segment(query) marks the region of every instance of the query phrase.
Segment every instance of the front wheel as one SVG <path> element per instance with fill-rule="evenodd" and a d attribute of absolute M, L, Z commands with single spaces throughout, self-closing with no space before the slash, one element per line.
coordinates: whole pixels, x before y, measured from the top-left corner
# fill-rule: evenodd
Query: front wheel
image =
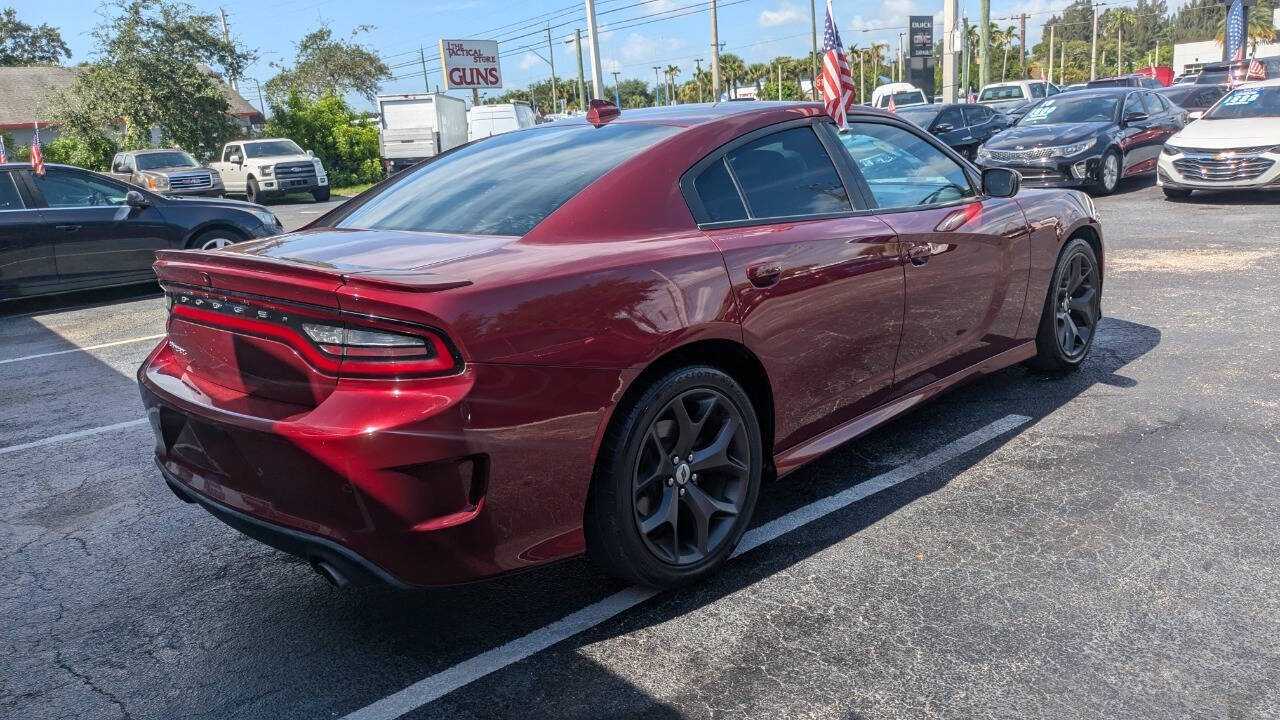
<path fill-rule="evenodd" d="M 1098 171 L 1098 177 L 1094 185 L 1095 193 L 1099 195 L 1108 195 L 1114 193 L 1117 189 L 1121 174 L 1121 154 L 1112 148 L 1103 156 Z"/>
<path fill-rule="evenodd" d="M 317 202 L 328 202 L 331 194 L 328 186 L 313 189 L 312 193 L 313 199 Z"/>
<path fill-rule="evenodd" d="M 1101 275 L 1096 253 L 1088 242 L 1080 238 L 1075 238 L 1067 243 L 1061 252 L 1050 283 L 1036 339 L 1037 355 L 1027 362 L 1032 367 L 1043 370 L 1062 371 L 1076 369 L 1087 356 L 1094 341 L 1101 314 Z"/>
<path fill-rule="evenodd" d="M 711 573 L 729 557 L 749 523 L 760 487 L 764 458 L 759 423 L 754 408 L 740 385 L 726 373 L 704 365 L 675 370 L 648 386 L 640 397 L 620 412 L 602 447 L 584 520 L 588 556 L 609 573 L 629 582 L 660 588 L 693 582 Z"/>
<path fill-rule="evenodd" d="M 189 242 L 188 249 L 215 250 L 223 248 L 242 241 L 244 238 L 228 230 L 215 229 L 204 233 Z"/>

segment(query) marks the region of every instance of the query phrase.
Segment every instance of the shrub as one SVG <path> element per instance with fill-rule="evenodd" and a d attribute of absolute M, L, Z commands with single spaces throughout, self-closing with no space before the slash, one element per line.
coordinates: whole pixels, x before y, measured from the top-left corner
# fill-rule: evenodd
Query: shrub
<path fill-rule="evenodd" d="M 339 186 L 377 182 L 384 177 L 379 155 L 379 139 L 377 127 L 364 123 L 368 115 L 355 113 L 341 97 L 327 96 L 314 101 L 295 93 L 289 96 L 283 104 L 272 106 L 272 118 L 267 127 L 268 134 L 292 139 L 305 149 L 310 149 L 323 163 L 332 186 Z"/>

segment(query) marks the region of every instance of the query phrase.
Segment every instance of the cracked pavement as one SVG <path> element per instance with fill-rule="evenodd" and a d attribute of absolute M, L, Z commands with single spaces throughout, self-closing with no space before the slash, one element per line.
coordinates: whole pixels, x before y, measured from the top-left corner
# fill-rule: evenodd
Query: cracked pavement
<path fill-rule="evenodd" d="M 1280 196 L 1206 197 L 1170 204 L 1146 181 L 1097 201 L 1109 245 L 1103 324 L 1090 361 L 1075 375 L 1054 378 L 1014 367 L 961 388 L 761 490 L 757 524 L 881 474 L 1013 412 L 1033 421 L 933 470 L 791 532 L 734 560 L 708 583 L 665 594 L 412 712 L 410 718 L 572 717 L 1055 718 L 1280 718 L 1280 422 L 1280 304 Z M 438 671 L 546 625 L 619 589 L 580 560 L 466 587 L 411 593 L 375 588 L 337 592 L 320 581 L 306 564 L 252 541 L 169 493 L 151 463 L 151 430 L 139 425 L 4 454 L 0 464 L 0 718 L 338 718 Z M 0 365 L 0 448 L 142 417 L 132 373 L 152 344 L 148 341 Z M 0 360 L 158 334 L 165 314 L 154 287 L 0 306 Z M 292 226 L 310 217 L 276 206 Z"/>

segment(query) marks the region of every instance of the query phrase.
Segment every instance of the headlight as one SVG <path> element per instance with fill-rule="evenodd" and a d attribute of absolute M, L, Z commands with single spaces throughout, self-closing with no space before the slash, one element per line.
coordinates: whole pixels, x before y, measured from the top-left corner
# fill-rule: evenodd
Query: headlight
<path fill-rule="evenodd" d="M 222 185 L 220 174 L 216 173 L 210 173 L 211 182 L 212 186 L 217 187 Z"/>
<path fill-rule="evenodd" d="M 991 154 L 989 150 L 985 146 L 980 146 L 975 157 L 979 160 L 987 160 L 991 159 Z"/>
<path fill-rule="evenodd" d="M 148 175 L 147 178 L 147 187 L 154 190 L 161 190 L 168 189 L 169 183 L 167 176 Z"/>
<path fill-rule="evenodd" d="M 263 210 L 253 210 L 253 215 L 263 223 L 266 227 L 281 227 L 278 219 L 274 214 L 269 211 Z"/>
<path fill-rule="evenodd" d="M 313 159 L 313 164 L 315 171 L 317 175 L 324 175 L 324 169 L 320 160 L 318 159 Z"/>
<path fill-rule="evenodd" d="M 1073 144 L 1049 148 L 1051 157 L 1069 157 L 1083 153 L 1093 147 L 1096 143 L 1096 137 L 1091 139 Z"/>
<path fill-rule="evenodd" d="M 273 174 L 273 166 L 269 165 L 264 165 L 259 168 L 260 174 L 265 177 L 271 177 Z"/>
<path fill-rule="evenodd" d="M 1172 145 L 1166 144 L 1162 147 L 1162 153 L 1166 155 L 1177 155 L 1184 154 L 1185 151 L 1181 148 Z"/>

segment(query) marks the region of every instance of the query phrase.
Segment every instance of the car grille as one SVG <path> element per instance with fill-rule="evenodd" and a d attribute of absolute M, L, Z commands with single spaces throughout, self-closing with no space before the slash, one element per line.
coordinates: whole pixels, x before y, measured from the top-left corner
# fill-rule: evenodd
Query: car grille
<path fill-rule="evenodd" d="M 202 173 L 174 174 L 169 175 L 169 180 L 170 188 L 176 190 L 208 189 L 212 187 L 212 177 L 210 173 L 206 172 Z"/>
<path fill-rule="evenodd" d="M 311 178 L 316 177 L 315 165 L 310 162 L 288 162 L 275 165 L 275 176 L 280 179 L 288 179 Z"/>
<path fill-rule="evenodd" d="M 1051 157 L 1052 150 L 1049 148 L 1034 148 L 1029 150 L 1016 151 L 987 149 L 992 159 L 1002 162 L 1013 162 L 1033 160 L 1039 160 Z"/>
<path fill-rule="evenodd" d="M 1255 147 L 1224 149 L 1178 147 L 1178 150 L 1187 154 L 1193 154 L 1215 156 L 1222 153 L 1232 153 L 1233 155 L 1250 154 L 1257 154 L 1265 152 L 1276 146 L 1261 146 Z"/>
<path fill-rule="evenodd" d="M 1250 156 L 1218 159 L 1211 157 L 1185 158 L 1174 161 L 1174 167 L 1184 178 L 1206 181 L 1235 181 L 1252 180 L 1259 177 L 1274 165 L 1274 161 L 1268 158 Z"/>

